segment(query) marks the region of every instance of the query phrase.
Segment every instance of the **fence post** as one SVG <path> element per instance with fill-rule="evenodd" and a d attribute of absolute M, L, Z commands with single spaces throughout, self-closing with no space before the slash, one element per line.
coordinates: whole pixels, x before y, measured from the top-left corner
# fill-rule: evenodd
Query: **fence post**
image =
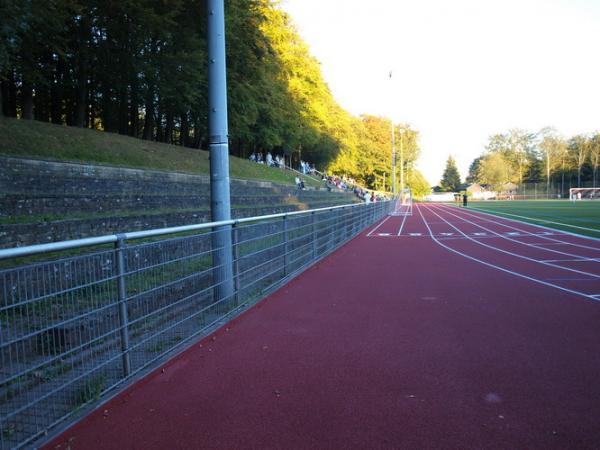
<path fill-rule="evenodd" d="M 314 210 L 312 213 L 311 211 L 312 229 L 313 249 L 313 260 L 316 260 L 317 254 L 317 243 L 316 222 Z"/>
<path fill-rule="evenodd" d="M 117 241 L 115 245 L 117 273 L 117 281 L 119 304 L 119 320 L 121 344 L 123 371 L 125 377 L 129 376 L 131 372 L 131 364 L 129 350 L 129 340 L 128 319 L 127 302 L 126 283 L 125 279 L 126 273 L 125 254 L 126 245 L 124 235 L 117 235 Z"/>
<path fill-rule="evenodd" d="M 288 266 L 289 262 L 288 251 L 288 239 L 289 241 L 288 232 L 288 219 L 287 221 L 288 216 L 286 215 L 284 216 L 283 217 L 283 227 L 284 231 L 283 235 L 284 243 L 283 249 L 284 247 L 284 277 L 288 275 Z"/>
<path fill-rule="evenodd" d="M 239 290 L 240 286 L 239 273 L 239 256 L 238 239 L 239 241 L 237 223 L 234 223 L 231 228 L 232 244 L 232 253 L 233 263 L 232 267 L 233 273 L 232 272 L 233 281 L 235 304 L 238 307 L 240 303 L 240 295 Z"/>

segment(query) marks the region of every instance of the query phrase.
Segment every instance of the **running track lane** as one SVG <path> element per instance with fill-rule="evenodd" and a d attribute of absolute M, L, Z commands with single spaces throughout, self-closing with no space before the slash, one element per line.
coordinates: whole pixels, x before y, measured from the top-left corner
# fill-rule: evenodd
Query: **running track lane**
<path fill-rule="evenodd" d="M 563 239 L 569 235 L 553 236 L 551 242 L 549 237 L 532 234 L 524 234 L 518 238 L 508 235 L 505 230 L 494 230 L 492 226 L 482 221 L 477 213 L 468 214 L 463 211 L 456 213 L 454 207 L 426 205 L 420 208 L 428 210 L 434 217 L 428 222 L 433 234 L 445 237 L 438 239 L 445 245 L 461 253 L 493 264 L 506 270 L 516 272 L 562 289 L 568 289 L 600 300 L 600 261 L 581 255 L 581 253 L 595 251 L 596 256 L 600 256 L 600 251 L 592 246 L 599 246 L 600 241 L 589 239 L 585 249 L 578 247 L 569 249 L 568 253 L 563 249 L 557 250 L 552 246 L 548 248 L 540 240 L 548 240 L 550 244 Z M 448 239 L 444 235 L 450 233 L 460 238 Z M 575 262 L 574 258 L 583 258 Z"/>
<path fill-rule="evenodd" d="M 479 448 L 600 448 L 600 326 L 600 302 L 596 302 L 502 272 L 446 250 L 429 237 L 423 218 L 435 223 L 436 216 L 421 207 L 405 222 L 403 236 L 367 236 L 369 229 L 234 321 L 143 379 L 49 443 L 46 448 L 101 449 L 284 448 Z M 399 230 L 403 217 L 392 217 L 385 222 L 386 230 Z"/>

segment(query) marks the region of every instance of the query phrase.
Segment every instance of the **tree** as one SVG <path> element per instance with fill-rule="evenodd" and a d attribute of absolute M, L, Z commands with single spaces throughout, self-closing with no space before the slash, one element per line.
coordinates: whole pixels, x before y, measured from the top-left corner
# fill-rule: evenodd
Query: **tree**
<path fill-rule="evenodd" d="M 475 158 L 469 167 L 469 171 L 465 181 L 468 183 L 474 183 L 479 182 L 478 174 L 480 165 L 483 158 L 483 156 L 482 156 Z"/>
<path fill-rule="evenodd" d="M 547 128 L 541 131 L 543 138 L 539 146 L 543 153 L 544 157 L 546 176 L 546 186 L 547 184 L 546 192 L 549 193 L 550 189 L 551 172 L 561 157 L 566 151 L 566 143 L 564 139 L 556 135 L 555 131 Z"/>
<path fill-rule="evenodd" d="M 590 146 L 590 160 L 592 165 L 593 173 L 592 181 L 593 183 L 593 187 L 597 187 L 597 177 L 598 169 L 600 166 L 600 133 L 595 133 L 591 139 Z"/>
<path fill-rule="evenodd" d="M 121 133 L 139 138 L 202 148 L 207 144 L 207 74 L 206 9 L 203 0 L 122 0 L 118 2 L 91 0 L 0 0 L 0 104 L 5 115 Z M 366 123 L 364 118 L 353 117 L 337 103 L 323 77 L 320 66 L 276 0 L 228 0 L 225 13 L 230 140 L 231 154 L 245 156 L 254 151 L 277 151 L 292 149 L 296 161 L 301 157 L 322 169 L 335 171 L 371 183 L 389 173 L 391 154 L 389 143 L 390 122 L 383 119 Z M 409 171 L 418 155 L 417 132 L 409 129 L 404 133 L 405 169 Z M 379 127 L 386 127 L 385 139 L 378 139 Z"/>
<path fill-rule="evenodd" d="M 456 162 L 452 156 L 449 156 L 446 165 L 440 184 L 442 191 L 449 192 L 457 191 L 459 188 L 461 183 L 460 176 L 459 172 L 456 166 Z"/>
<path fill-rule="evenodd" d="M 417 198 L 421 198 L 425 196 L 431 192 L 431 188 L 428 182 L 419 170 L 414 169 L 409 171 L 408 175 L 406 178 L 407 187 L 411 189 L 413 197 Z"/>
<path fill-rule="evenodd" d="M 571 157 L 576 166 L 577 170 L 577 187 L 581 187 L 581 176 L 582 168 L 585 163 L 587 159 L 590 148 L 590 140 L 584 135 L 578 135 L 573 137 L 569 140 L 568 147 Z"/>
<path fill-rule="evenodd" d="M 492 152 L 481 158 L 478 169 L 477 178 L 481 183 L 490 185 L 494 191 L 499 191 L 503 188 L 501 187 L 510 180 L 510 164 L 503 155 L 497 152 Z"/>

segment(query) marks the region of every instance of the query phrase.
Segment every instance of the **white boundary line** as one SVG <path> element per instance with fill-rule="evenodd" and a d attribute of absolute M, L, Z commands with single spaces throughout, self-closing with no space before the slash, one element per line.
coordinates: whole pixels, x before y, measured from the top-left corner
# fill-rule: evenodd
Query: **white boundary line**
<path fill-rule="evenodd" d="M 417 208 L 430 234 L 431 238 L 439 245 L 454 253 L 476 262 L 478 262 L 484 265 L 513 275 L 522 278 L 547 286 L 555 288 L 566 292 L 584 297 L 596 301 L 600 301 L 600 295 L 592 295 L 566 288 L 550 283 L 516 272 L 495 265 L 473 257 L 445 245 L 436 239 L 431 230 L 419 207 Z"/>
<path fill-rule="evenodd" d="M 407 216 L 405 215 L 403 218 L 400 228 L 396 236 L 400 236 L 402 232 L 403 228 L 404 227 Z"/>
<path fill-rule="evenodd" d="M 565 234 L 584 239 L 592 240 L 598 242 L 600 238 L 593 237 L 574 233 L 569 231 L 557 229 L 534 223 L 525 222 L 521 220 L 516 220 L 509 217 L 504 217 L 500 214 L 513 215 L 508 213 L 495 213 L 497 214 L 487 212 L 491 210 L 477 208 L 473 209 L 489 216 L 503 218 L 510 221 L 520 223 L 522 224 L 525 223 L 529 225 L 538 227 L 547 230 L 554 231 L 554 232 L 558 231 Z M 524 216 L 512 215 L 516 217 L 520 217 L 532 220 L 540 220 Z M 556 222 L 544 221 L 548 223 L 553 223 L 563 225 L 567 225 Z M 598 231 L 597 229 L 592 231 Z"/>
<path fill-rule="evenodd" d="M 530 231 L 525 230 L 494 220 L 485 218 L 483 219 L 489 223 L 493 223 L 505 227 L 545 239 L 554 242 L 575 247 L 583 248 L 596 251 L 600 251 L 600 248 L 583 245 L 562 240 L 548 236 L 534 234 Z M 521 221 L 516 221 L 512 219 L 496 215 L 492 215 L 484 212 L 480 212 L 480 215 L 490 216 L 507 220 L 512 222 L 516 222 L 522 225 L 528 225 L 536 227 L 541 227 L 547 229 L 551 229 L 551 228 L 546 227 Z M 462 210 L 463 212 L 471 217 L 478 217 L 476 211 L 480 211 L 476 209 L 474 210 L 469 210 L 469 212 Z M 553 229 L 569 236 L 576 236 L 581 237 L 581 235 L 577 235 L 561 230 Z"/>
<path fill-rule="evenodd" d="M 562 223 L 548 220 L 519 215 L 510 213 L 502 212 L 496 212 L 496 215 L 500 214 L 504 214 L 509 216 L 522 218 L 534 221 L 537 221 L 559 225 L 567 227 L 600 233 L 600 230 L 594 229 L 595 228 L 582 227 L 569 224 Z M 492 211 L 487 209 L 482 208 L 483 211 Z"/>
<path fill-rule="evenodd" d="M 557 265 L 550 263 L 545 263 L 535 259 L 522 255 L 505 250 L 489 245 L 477 240 L 470 237 L 449 222 L 447 220 L 446 223 L 463 235 L 469 240 L 487 248 L 519 258 L 540 264 L 556 268 L 567 271 L 589 276 L 600 279 L 600 275 L 569 268 Z M 430 211 L 441 219 L 444 220 L 440 215 L 435 212 L 433 208 L 428 207 L 429 212 Z"/>
<path fill-rule="evenodd" d="M 469 220 L 463 216 L 455 214 L 448 208 L 440 207 L 435 208 L 435 209 L 444 211 L 456 218 L 464 221 L 489 232 L 508 241 L 518 243 L 518 244 L 544 251 L 562 255 L 567 256 L 578 258 L 589 258 L 578 254 L 575 254 L 549 248 L 540 247 L 535 244 L 523 242 L 504 235 L 499 232 L 489 229 L 484 226 Z M 524 237 L 538 236 L 522 230 L 518 230 L 520 232 L 528 234 Z M 501 225 L 509 228 L 511 226 L 506 225 Z M 513 227 L 512 230 L 517 230 L 517 229 Z M 600 249 L 595 249 L 593 250 L 600 251 Z M 490 222 L 494 223 L 493 221 Z"/>
<path fill-rule="evenodd" d="M 370 231 L 367 235 L 367 237 L 371 236 L 371 234 L 375 231 L 388 220 L 391 216 L 388 215 L 382 222 Z"/>
<path fill-rule="evenodd" d="M 546 260 L 542 260 L 542 262 L 591 262 L 600 262 L 600 259 L 596 258 L 581 258 L 579 259 L 564 259 Z"/>

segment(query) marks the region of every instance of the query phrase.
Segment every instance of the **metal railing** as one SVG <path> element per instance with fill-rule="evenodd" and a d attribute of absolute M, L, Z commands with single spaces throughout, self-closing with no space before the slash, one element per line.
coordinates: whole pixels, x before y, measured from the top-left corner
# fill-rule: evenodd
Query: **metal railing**
<path fill-rule="evenodd" d="M 223 323 L 353 237 L 392 209 L 393 201 L 369 204 L 358 204 L 220 222 L 136 232 L 10 249 L 0 250 L 0 260 L 9 260 L 13 266 L 0 271 L 0 449 L 26 446 L 80 409 L 133 376 L 154 366 L 171 352 Z M 219 299 L 215 294 L 213 254 L 220 249 L 212 248 L 211 238 L 218 228 L 231 224 L 234 295 Z"/>

